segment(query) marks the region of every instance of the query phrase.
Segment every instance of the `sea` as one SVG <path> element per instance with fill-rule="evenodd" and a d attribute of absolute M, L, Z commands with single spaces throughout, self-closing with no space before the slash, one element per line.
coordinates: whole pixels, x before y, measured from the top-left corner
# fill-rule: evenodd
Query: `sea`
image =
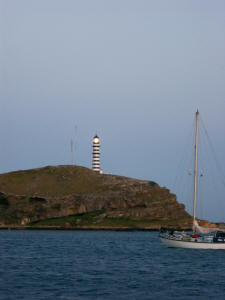
<path fill-rule="evenodd" d="M 157 232 L 139 231 L 100 231 L 44 230 L 0 230 L 0 300 L 28 299 L 33 300 L 45 299 L 86 300 L 118 300 L 177 299 L 225 299 L 225 250 L 199 250 L 166 248 L 160 241 Z"/>

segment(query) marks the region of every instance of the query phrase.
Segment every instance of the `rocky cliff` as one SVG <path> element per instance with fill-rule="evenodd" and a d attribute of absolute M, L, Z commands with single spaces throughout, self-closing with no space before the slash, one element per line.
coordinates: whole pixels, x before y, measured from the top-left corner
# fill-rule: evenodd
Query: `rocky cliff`
<path fill-rule="evenodd" d="M 164 225 L 178 226 L 182 228 L 190 227 L 191 218 L 185 210 L 184 205 L 180 204 L 176 201 L 176 196 L 166 189 L 151 181 L 140 180 L 118 176 L 105 174 L 101 175 L 83 167 L 73 166 L 58 166 L 56 167 L 47 167 L 23 171 L 18 171 L 0 175 L 0 224 L 3 226 L 13 225 L 14 226 L 53 226 L 77 228 L 108 228 L 112 227 L 123 228 L 137 227 L 138 228 L 157 228 Z"/>

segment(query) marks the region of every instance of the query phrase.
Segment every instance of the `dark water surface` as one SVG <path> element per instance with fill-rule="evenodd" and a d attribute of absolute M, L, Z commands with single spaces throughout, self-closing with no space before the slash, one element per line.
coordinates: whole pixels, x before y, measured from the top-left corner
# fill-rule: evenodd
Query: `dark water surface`
<path fill-rule="evenodd" d="M 158 239 L 158 232 L 124 232 L 102 231 L 56 231 L 40 230 L 28 231 L 0 230 L 0 299 L 36 299 L 94 299 L 115 300 L 120 299 L 124 300 L 141 299 L 225 299 L 225 250 L 201 250 L 167 249 Z"/>

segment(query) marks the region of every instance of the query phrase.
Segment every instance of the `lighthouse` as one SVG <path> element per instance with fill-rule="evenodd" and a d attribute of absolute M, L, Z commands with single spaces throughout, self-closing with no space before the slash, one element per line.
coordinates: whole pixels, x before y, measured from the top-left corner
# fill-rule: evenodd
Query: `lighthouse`
<path fill-rule="evenodd" d="M 100 168 L 100 140 L 98 136 L 96 134 L 93 138 L 93 145 L 92 162 L 92 170 L 98 172 L 98 173 L 102 173 L 101 169 Z"/>

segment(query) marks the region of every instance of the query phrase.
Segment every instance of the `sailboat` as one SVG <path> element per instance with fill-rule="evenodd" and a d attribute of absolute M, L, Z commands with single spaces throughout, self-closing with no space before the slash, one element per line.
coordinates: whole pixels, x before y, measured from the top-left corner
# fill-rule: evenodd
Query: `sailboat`
<path fill-rule="evenodd" d="M 164 228 L 160 229 L 159 237 L 162 242 L 168 247 L 182 248 L 193 249 L 221 249 L 225 250 L 225 230 L 218 228 L 206 228 L 199 225 L 196 218 L 197 191 L 197 187 L 198 161 L 198 147 L 199 125 L 199 112 L 197 111 L 195 115 L 195 151 L 194 158 L 195 156 L 194 165 L 194 186 L 193 209 L 193 219 L 192 232 L 190 233 L 175 231 L 170 229 Z"/>

